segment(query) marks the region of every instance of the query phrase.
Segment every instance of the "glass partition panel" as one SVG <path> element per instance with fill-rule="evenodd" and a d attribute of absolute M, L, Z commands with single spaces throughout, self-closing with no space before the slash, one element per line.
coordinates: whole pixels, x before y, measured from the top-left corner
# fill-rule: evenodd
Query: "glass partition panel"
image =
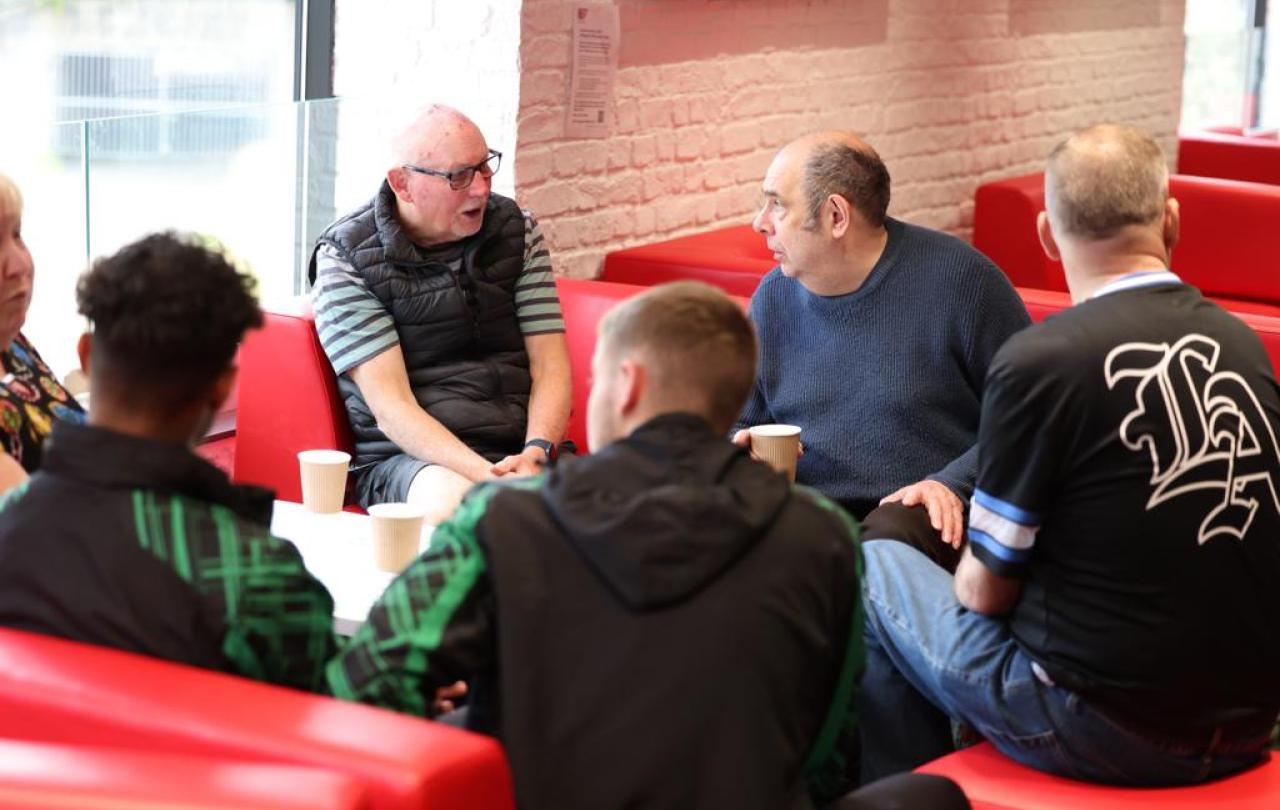
<path fill-rule="evenodd" d="M 295 211 L 299 133 L 297 106 L 291 103 L 89 121 L 87 126 L 89 250 L 94 257 L 108 254 L 147 234 L 168 229 L 195 233 L 221 244 L 237 259 L 245 263 L 258 278 L 260 293 L 265 301 L 293 294 Z"/>
<path fill-rule="evenodd" d="M 21 114 L 25 122 L 43 131 L 47 123 L 202 108 L 218 104 L 288 102 L 293 96 L 295 0 L 203 0 L 199 2 L 151 0 L 0 0 L 0 77 L 22 77 L 22 81 L 0 81 L 0 101 L 4 110 Z"/>

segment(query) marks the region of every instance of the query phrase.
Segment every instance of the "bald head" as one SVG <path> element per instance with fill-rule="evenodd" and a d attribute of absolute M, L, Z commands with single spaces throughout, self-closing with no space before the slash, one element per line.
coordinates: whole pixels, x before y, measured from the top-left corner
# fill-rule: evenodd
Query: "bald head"
<path fill-rule="evenodd" d="M 847 199 L 872 228 L 883 226 L 890 198 L 890 177 L 886 167 L 875 150 L 858 136 L 848 131 L 831 130 L 807 135 L 787 145 L 783 151 L 798 157 L 803 166 L 803 188 L 808 223 L 816 223 L 825 202 L 833 193 Z"/>
<path fill-rule="evenodd" d="M 1055 236 L 1059 239 L 1074 238 L 1095 241 L 1110 239 L 1128 226 L 1152 226 L 1161 222 L 1168 193 L 1168 171 L 1160 148 L 1151 137 L 1136 128 L 1124 125 L 1102 124 L 1079 132 L 1057 146 L 1049 156 L 1045 179 L 1046 207 Z"/>
<path fill-rule="evenodd" d="M 441 104 L 430 104 L 418 111 L 407 127 L 393 137 L 391 142 L 392 168 L 407 164 L 431 166 L 451 151 L 458 142 L 484 142 L 483 134 L 474 122 L 458 110 Z"/>
<path fill-rule="evenodd" d="M 430 105 L 417 112 L 412 121 L 391 143 L 393 158 L 386 180 L 396 198 L 396 214 L 410 239 L 423 247 L 449 243 L 472 236 L 480 230 L 492 186 L 492 178 L 499 155 L 491 153 L 481 132 L 474 122 L 457 110 L 443 105 Z M 455 189 L 452 175 L 465 172 L 462 182 Z"/>

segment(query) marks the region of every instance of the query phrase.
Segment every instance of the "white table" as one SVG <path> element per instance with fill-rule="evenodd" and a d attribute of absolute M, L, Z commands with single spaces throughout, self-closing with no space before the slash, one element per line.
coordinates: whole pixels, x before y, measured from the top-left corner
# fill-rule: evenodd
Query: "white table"
<path fill-rule="evenodd" d="M 309 512 L 300 504 L 276 500 L 271 527 L 273 535 L 292 541 L 299 550 L 309 572 L 325 585 L 334 599 L 334 630 L 342 635 L 351 635 L 365 620 L 371 607 L 396 575 L 376 568 L 373 559 L 370 518 L 366 515 L 346 512 L 323 514 Z M 434 526 L 424 525 L 419 547 L 420 551 L 428 547 Z"/>

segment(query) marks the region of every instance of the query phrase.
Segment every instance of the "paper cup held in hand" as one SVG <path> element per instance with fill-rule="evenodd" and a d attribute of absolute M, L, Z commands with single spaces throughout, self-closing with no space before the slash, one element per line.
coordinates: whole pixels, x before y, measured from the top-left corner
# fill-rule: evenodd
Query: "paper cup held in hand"
<path fill-rule="evenodd" d="M 371 519 L 374 556 L 375 565 L 381 570 L 398 573 L 417 557 L 425 512 L 422 507 L 404 503 L 384 503 L 371 506 L 367 509 Z"/>
<path fill-rule="evenodd" d="M 348 467 L 351 458 L 348 453 L 336 450 L 306 450 L 298 453 L 303 503 L 309 511 L 321 513 L 335 513 L 341 511 L 344 499 Z"/>
<path fill-rule="evenodd" d="M 789 480 L 795 482 L 801 428 L 793 425 L 771 424 L 751 427 L 749 431 L 751 436 L 751 452 L 758 458 L 788 476 Z"/>

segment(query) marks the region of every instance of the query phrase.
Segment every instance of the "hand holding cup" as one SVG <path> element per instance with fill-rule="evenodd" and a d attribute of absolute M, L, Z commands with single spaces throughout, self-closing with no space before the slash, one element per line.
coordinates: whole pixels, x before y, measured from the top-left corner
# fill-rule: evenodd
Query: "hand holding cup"
<path fill-rule="evenodd" d="M 797 463 L 799 456 L 803 453 L 799 440 L 801 428 L 793 425 L 771 424 L 754 426 L 748 429 L 749 447 L 753 456 L 788 476 L 790 481 L 795 481 Z"/>

